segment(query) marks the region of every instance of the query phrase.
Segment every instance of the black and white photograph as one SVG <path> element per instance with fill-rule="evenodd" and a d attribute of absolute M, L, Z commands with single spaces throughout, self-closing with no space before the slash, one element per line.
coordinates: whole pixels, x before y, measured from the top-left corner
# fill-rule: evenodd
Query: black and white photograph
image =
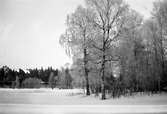
<path fill-rule="evenodd" d="M 167 0 L 0 0 L 0 114 L 167 114 Z"/>

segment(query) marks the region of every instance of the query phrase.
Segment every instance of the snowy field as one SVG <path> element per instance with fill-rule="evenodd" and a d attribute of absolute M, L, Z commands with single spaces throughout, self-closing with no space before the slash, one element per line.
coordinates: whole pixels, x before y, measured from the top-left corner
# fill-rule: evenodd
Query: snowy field
<path fill-rule="evenodd" d="M 155 114 L 160 113 L 167 114 L 167 94 L 155 95 L 149 96 L 145 95 L 141 96 L 137 95 L 133 97 L 122 97 L 118 99 L 108 99 L 103 101 L 98 97 L 94 97 L 93 95 L 88 97 L 83 94 L 83 90 L 75 89 L 71 90 L 57 89 L 52 90 L 50 89 L 0 89 L 0 114 L 115 114 L 119 113 L 134 114 L 132 113 L 141 114 Z"/>

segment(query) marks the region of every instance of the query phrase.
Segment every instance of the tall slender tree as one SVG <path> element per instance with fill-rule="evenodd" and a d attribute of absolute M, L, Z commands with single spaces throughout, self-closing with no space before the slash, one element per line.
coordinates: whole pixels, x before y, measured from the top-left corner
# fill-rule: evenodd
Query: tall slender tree
<path fill-rule="evenodd" d="M 99 36 L 101 36 L 102 41 L 101 39 L 100 45 L 94 45 L 95 48 L 101 51 L 101 62 L 100 60 L 101 66 L 101 82 L 102 100 L 106 99 L 105 90 L 105 66 L 107 62 L 107 61 L 111 61 L 112 58 L 113 60 L 112 56 L 107 56 L 107 52 L 110 48 L 111 49 L 113 43 L 115 43 L 120 34 L 121 34 L 124 23 L 125 17 L 125 15 L 128 10 L 128 8 L 126 4 L 121 0 L 86 0 L 87 6 L 91 9 L 92 9 L 95 14 L 96 17 L 92 19 L 88 20 L 93 24 L 94 27 L 99 29 Z M 99 42 L 95 43 L 98 44 L 99 44 Z"/>
<path fill-rule="evenodd" d="M 67 16 L 67 29 L 65 34 L 60 37 L 60 44 L 62 44 L 67 49 L 67 53 L 68 53 L 72 54 L 74 58 L 80 58 L 81 62 L 81 66 L 83 67 L 86 83 L 86 95 L 90 95 L 89 84 L 89 76 L 88 78 L 89 72 L 88 66 L 89 58 L 89 54 L 88 52 L 90 36 L 92 29 L 91 31 L 91 27 L 87 20 L 87 17 L 92 17 L 91 13 L 92 12 L 85 8 L 84 8 L 81 6 L 79 6 L 73 14 Z"/>

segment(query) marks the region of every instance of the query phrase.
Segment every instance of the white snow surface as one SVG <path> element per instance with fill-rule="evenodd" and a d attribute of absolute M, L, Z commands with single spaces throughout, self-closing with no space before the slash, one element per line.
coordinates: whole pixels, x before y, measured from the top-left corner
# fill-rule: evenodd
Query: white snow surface
<path fill-rule="evenodd" d="M 105 100 L 100 100 L 100 97 L 95 97 L 94 95 L 88 96 L 84 95 L 84 91 L 81 89 L 53 89 L 53 90 L 49 88 L 33 89 L 6 89 L 0 88 L 0 114 L 110 114 L 121 113 L 125 114 L 134 113 L 141 114 L 146 113 L 150 114 L 155 113 L 160 113 L 167 114 L 167 94 L 163 93 L 164 94 L 157 94 L 149 96 L 147 95 L 138 95 L 131 97 L 124 97 L 113 99 L 112 98 Z"/>

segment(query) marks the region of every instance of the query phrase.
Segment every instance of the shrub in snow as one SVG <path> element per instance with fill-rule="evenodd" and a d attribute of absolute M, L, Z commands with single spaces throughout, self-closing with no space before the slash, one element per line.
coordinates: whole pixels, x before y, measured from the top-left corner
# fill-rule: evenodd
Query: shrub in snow
<path fill-rule="evenodd" d="M 24 80 L 22 84 L 22 87 L 25 88 L 40 88 L 41 86 L 41 82 L 43 82 L 39 79 L 35 78 L 28 78 Z"/>

